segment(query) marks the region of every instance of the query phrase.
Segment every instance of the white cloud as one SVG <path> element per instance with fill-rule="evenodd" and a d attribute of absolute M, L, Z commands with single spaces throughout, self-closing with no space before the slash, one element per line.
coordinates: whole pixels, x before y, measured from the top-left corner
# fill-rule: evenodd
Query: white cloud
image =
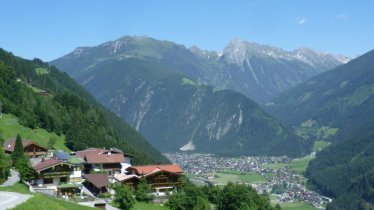
<path fill-rule="evenodd" d="M 300 25 L 304 24 L 307 20 L 306 18 L 297 18 L 296 21 L 296 23 Z"/>

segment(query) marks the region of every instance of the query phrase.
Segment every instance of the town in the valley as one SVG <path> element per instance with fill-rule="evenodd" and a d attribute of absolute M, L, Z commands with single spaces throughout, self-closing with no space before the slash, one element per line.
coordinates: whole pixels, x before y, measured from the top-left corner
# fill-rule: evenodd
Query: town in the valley
<path fill-rule="evenodd" d="M 187 176 L 197 184 L 202 184 L 225 185 L 228 181 L 241 183 L 249 185 L 256 189 L 257 192 L 269 194 L 272 202 L 277 203 L 289 203 L 302 201 L 308 203 L 315 208 L 320 209 L 324 209 L 326 204 L 332 200 L 306 188 L 306 179 L 297 167 L 306 167 L 305 162 L 313 158 L 315 153 L 301 159 L 293 159 L 286 157 L 272 157 L 266 156 L 252 157 L 248 156 L 236 157 L 222 157 L 211 154 L 181 153 L 165 153 L 166 156 L 175 163 L 181 166 Z"/>
<path fill-rule="evenodd" d="M 186 152 L 170 153 L 163 154 L 174 164 L 157 165 L 131 166 L 131 160 L 133 156 L 115 148 L 92 148 L 68 153 L 63 151 L 50 151 L 45 147 L 24 138 L 22 142 L 24 152 L 29 158 L 31 164 L 37 175 L 36 179 L 27 183 L 31 192 L 38 192 L 72 201 L 84 205 L 89 205 L 97 207 L 104 206 L 108 203 L 101 198 L 108 194 L 114 194 L 110 188 L 110 184 L 117 183 L 127 185 L 130 189 L 134 190 L 142 178 L 146 179 L 157 201 L 164 200 L 181 184 L 179 177 L 185 176 L 198 185 L 224 185 L 231 182 L 252 186 L 259 193 L 268 195 L 273 203 L 284 204 L 298 202 L 303 202 L 317 209 L 324 209 L 326 204 L 332 200 L 306 188 L 306 179 L 302 174 L 309 160 L 314 158 L 314 153 L 300 159 L 292 159 L 285 156 L 281 157 L 260 156 L 254 157 L 247 156 L 235 157 L 226 157 L 209 154 L 202 154 Z M 10 139 L 3 144 L 3 150 L 10 155 L 15 149 L 15 139 Z"/>

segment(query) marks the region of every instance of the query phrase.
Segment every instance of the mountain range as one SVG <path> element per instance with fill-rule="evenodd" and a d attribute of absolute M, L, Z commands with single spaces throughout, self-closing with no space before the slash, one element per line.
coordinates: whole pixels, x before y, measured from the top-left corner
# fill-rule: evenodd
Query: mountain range
<path fill-rule="evenodd" d="M 163 65 L 199 83 L 203 84 L 210 85 L 216 88 L 233 90 L 243 94 L 259 103 L 267 102 L 270 98 L 281 92 L 286 90 L 320 73 L 347 62 L 349 58 L 339 55 L 335 55 L 305 48 L 301 48 L 290 52 L 274 47 L 247 42 L 239 39 L 233 39 L 221 52 L 202 50 L 195 46 L 188 49 L 184 46 L 168 41 L 162 41 L 144 36 L 126 36 L 117 40 L 104 43 L 94 47 L 78 47 L 71 53 L 59 59 L 52 61 L 52 63 L 66 71 L 75 78 L 77 78 L 91 67 L 106 60 L 115 59 L 119 60 L 127 58 L 137 58 L 158 63 Z"/>
<path fill-rule="evenodd" d="M 197 48 L 188 49 L 183 46 L 167 41 L 161 41 L 146 37 L 124 37 L 115 41 L 109 42 L 93 47 L 79 47 L 71 53 L 51 62 L 60 69 L 68 73 L 94 95 L 97 100 L 123 118 L 139 131 L 157 148 L 162 151 L 193 150 L 201 152 L 210 152 L 229 155 L 259 154 L 299 156 L 309 152 L 310 145 L 296 136 L 293 131 L 266 113 L 253 101 L 240 93 L 225 89 L 229 83 L 241 83 L 230 79 L 226 85 L 220 86 L 211 84 L 214 78 L 221 78 L 215 82 L 230 78 L 226 73 L 231 71 L 243 72 L 236 63 L 229 63 L 231 53 L 227 50 L 220 55 L 216 53 L 216 58 L 198 56 Z M 283 62 L 297 63 L 294 65 L 311 66 L 296 59 L 277 58 Z M 285 53 L 279 50 L 277 56 Z M 236 68 L 229 70 L 225 66 Z M 243 79 L 243 76 L 237 75 L 238 78 Z M 254 83 L 247 79 L 247 83 Z M 263 46 L 272 50 L 274 48 Z"/>
<path fill-rule="evenodd" d="M 247 42 L 239 39 L 234 39 L 220 52 L 210 52 L 205 50 L 201 50 L 195 46 L 189 49 L 196 55 L 204 65 L 210 68 L 205 68 L 204 77 L 198 79 L 218 88 L 229 89 L 240 92 L 259 103 L 264 103 L 274 96 L 318 74 L 349 61 L 349 58 L 339 55 L 333 55 L 326 52 L 317 51 L 306 48 L 302 48 L 291 51 L 286 51 L 279 48 Z"/>

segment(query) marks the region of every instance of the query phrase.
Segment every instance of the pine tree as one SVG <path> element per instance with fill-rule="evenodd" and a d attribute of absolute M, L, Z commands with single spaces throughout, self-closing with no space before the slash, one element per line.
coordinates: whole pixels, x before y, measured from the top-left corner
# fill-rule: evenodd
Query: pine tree
<path fill-rule="evenodd" d="M 12 161 L 13 161 L 13 165 L 16 165 L 16 162 L 19 160 L 24 159 L 24 150 L 22 140 L 20 135 L 18 134 L 16 138 L 14 149 L 14 150 L 11 155 Z"/>
<path fill-rule="evenodd" d="M 10 173 L 11 162 L 8 156 L 6 156 L 2 148 L 0 148 L 0 183 L 1 183 L 6 180 Z"/>

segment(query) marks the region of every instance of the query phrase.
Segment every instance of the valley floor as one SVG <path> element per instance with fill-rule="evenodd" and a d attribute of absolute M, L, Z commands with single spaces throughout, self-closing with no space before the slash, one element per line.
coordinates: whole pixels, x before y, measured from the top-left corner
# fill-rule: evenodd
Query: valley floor
<path fill-rule="evenodd" d="M 172 153 L 165 153 L 166 156 L 175 163 L 183 167 L 184 171 L 191 180 L 197 184 L 202 185 L 206 184 L 223 185 L 230 181 L 250 185 L 256 189 L 260 193 L 270 193 L 270 198 L 273 203 L 280 203 L 284 209 L 324 209 L 326 204 L 332 200 L 322 196 L 317 193 L 306 188 L 307 179 L 302 175 L 306 168 L 310 160 L 314 159 L 315 153 L 305 157 L 296 159 L 292 159 L 287 157 L 269 157 L 265 156 L 259 157 L 251 157 L 247 156 L 239 157 L 218 157 L 211 154 Z"/>

